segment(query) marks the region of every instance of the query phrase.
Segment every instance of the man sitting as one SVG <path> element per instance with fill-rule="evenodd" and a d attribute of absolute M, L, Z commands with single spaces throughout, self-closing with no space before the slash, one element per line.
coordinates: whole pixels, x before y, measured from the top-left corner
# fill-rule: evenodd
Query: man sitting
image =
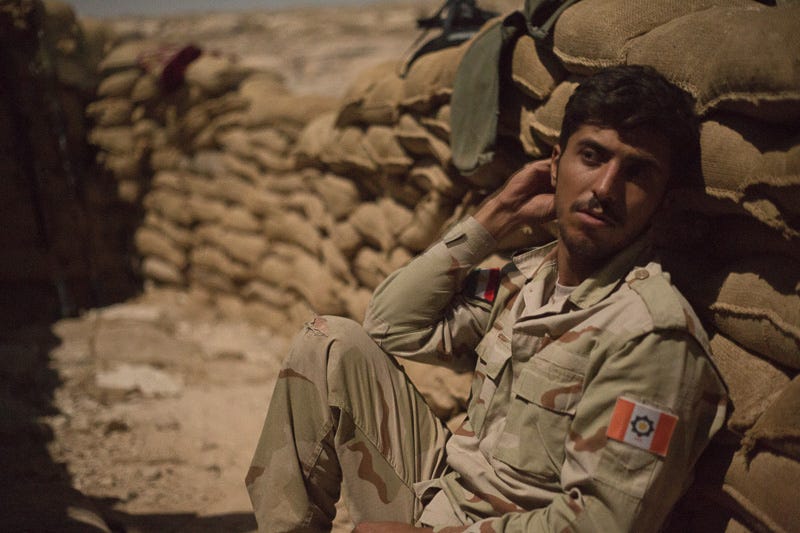
<path fill-rule="evenodd" d="M 668 189 L 685 177 L 698 156 L 697 121 L 687 96 L 650 68 L 626 66 L 601 71 L 579 86 L 567 105 L 561 136 L 549 160 L 531 163 L 512 176 L 501 190 L 422 255 L 384 281 L 375 292 L 363 326 L 338 317 L 317 317 L 295 340 L 278 381 L 247 480 L 260 531 L 329 530 L 342 485 L 357 531 L 404 531 L 430 527 L 437 531 L 656 531 L 690 482 L 695 461 L 725 418 L 726 391 L 707 355 L 707 337 L 689 305 L 670 283 L 651 250 L 648 228 Z M 465 421 L 452 435 L 436 418 L 393 358 L 415 359 L 475 372 Z M 506 233 L 522 224 L 535 225 L 556 217 L 560 239 L 546 246 L 518 252 L 504 269 L 476 269 Z"/>

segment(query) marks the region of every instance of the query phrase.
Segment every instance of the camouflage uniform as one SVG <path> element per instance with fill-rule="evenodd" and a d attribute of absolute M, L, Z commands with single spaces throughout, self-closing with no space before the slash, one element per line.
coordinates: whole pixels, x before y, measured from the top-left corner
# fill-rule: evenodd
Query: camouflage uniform
<path fill-rule="evenodd" d="M 419 500 L 411 506 L 418 524 L 432 526 L 438 531 L 656 531 L 690 481 L 693 465 L 713 434 L 723 425 L 727 394 L 707 355 L 707 339 L 694 313 L 649 255 L 645 237 L 629 246 L 562 300 L 552 301 L 557 275 L 554 244 L 517 255 L 503 270 L 498 292 L 489 298 L 479 291 L 466 291 L 477 266 L 495 246 L 492 237 L 473 219 L 468 219 L 407 267 L 393 274 L 376 290 L 364 327 L 381 349 L 393 355 L 475 370 L 467 419 L 447 441 L 445 472 L 439 476 L 440 458 L 427 447 L 440 438 L 420 441 L 414 430 L 432 425 L 418 422 L 419 406 L 389 418 L 399 427 L 383 433 L 402 436 L 398 449 L 411 451 L 427 464 L 411 482 Z M 665 457 L 607 437 L 607 430 L 618 398 L 623 396 L 678 417 Z M 281 459 L 264 462 L 264 447 L 260 446 L 253 465 L 257 470 L 280 464 L 278 477 L 291 475 Z M 396 464 L 396 444 L 373 439 L 373 452 L 391 450 L 387 461 L 372 460 L 371 465 Z M 382 485 L 364 483 L 350 493 L 357 505 Z M 287 432 L 285 443 L 291 442 L 290 429 L 268 419 L 264 430 Z M 258 478 L 249 485 L 257 512 L 262 505 Z M 370 405 L 377 418 L 371 423 L 385 425 L 378 406 Z M 297 416 L 319 417 L 304 406 Z M 369 476 L 381 475 L 379 468 L 371 468 Z"/>

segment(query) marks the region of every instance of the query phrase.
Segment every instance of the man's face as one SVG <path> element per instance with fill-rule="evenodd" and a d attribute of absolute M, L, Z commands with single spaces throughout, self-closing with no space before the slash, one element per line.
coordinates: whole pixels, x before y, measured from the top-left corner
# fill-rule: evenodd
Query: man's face
<path fill-rule="evenodd" d="M 584 124 L 568 139 L 566 148 L 554 147 L 551 169 L 551 179 L 556 190 L 555 204 L 561 241 L 572 258 L 590 265 L 600 262 L 627 246 L 646 229 L 663 198 L 670 173 L 670 149 L 666 137 L 651 130 L 637 129 L 620 135 L 617 130 Z"/>

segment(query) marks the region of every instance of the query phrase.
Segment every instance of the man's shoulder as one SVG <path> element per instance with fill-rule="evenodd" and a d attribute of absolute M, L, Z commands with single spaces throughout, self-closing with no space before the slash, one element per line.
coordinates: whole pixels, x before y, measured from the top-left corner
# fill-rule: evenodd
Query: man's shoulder
<path fill-rule="evenodd" d="M 700 321 L 690 304 L 672 282 L 669 274 L 662 270 L 660 263 L 654 261 L 645 265 L 634 268 L 625 278 L 625 284 L 646 309 L 654 331 L 675 330 L 686 331 L 699 340 L 703 345 L 707 345 L 707 337 Z"/>

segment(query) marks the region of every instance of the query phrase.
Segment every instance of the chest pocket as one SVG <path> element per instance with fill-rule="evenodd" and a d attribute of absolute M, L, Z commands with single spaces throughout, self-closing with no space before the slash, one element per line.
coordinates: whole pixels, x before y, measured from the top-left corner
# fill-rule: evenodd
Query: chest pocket
<path fill-rule="evenodd" d="M 522 370 L 512 387 L 512 397 L 507 416 L 507 422 L 502 436 L 498 441 L 494 454 L 495 458 L 515 468 L 538 478 L 552 480 L 558 478 L 565 456 L 565 445 L 570 425 L 582 393 L 583 375 L 542 359 L 534 358 Z"/>
<path fill-rule="evenodd" d="M 500 330 L 492 330 L 479 344 L 476 348 L 478 359 L 473 380 L 471 386 L 471 398 L 468 408 L 468 415 L 471 426 L 476 433 L 480 433 L 490 406 L 497 390 L 501 373 L 511 356 L 511 340 Z"/>

